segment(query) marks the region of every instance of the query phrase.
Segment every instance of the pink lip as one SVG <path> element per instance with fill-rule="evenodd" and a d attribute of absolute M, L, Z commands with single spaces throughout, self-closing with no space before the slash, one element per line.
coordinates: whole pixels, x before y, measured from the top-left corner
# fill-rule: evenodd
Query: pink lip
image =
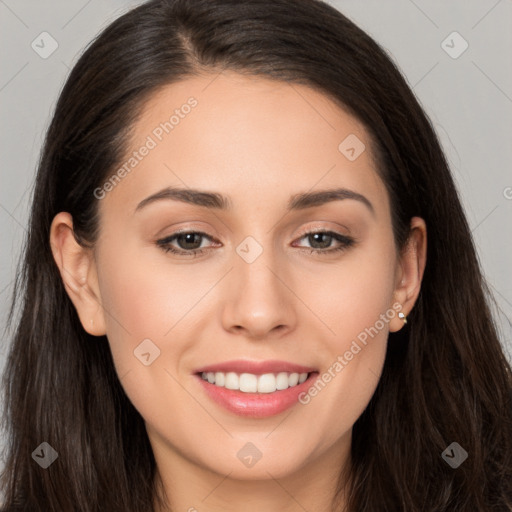
<path fill-rule="evenodd" d="M 259 361 L 237 360 L 233 360 L 198 368 L 195 373 L 201 374 L 203 372 L 232 372 L 240 374 L 243 373 L 249 373 L 257 375 L 261 375 L 267 373 L 277 373 L 281 372 L 298 373 L 309 373 L 318 371 L 314 368 L 300 365 L 284 361 L 274 360 Z"/>
<path fill-rule="evenodd" d="M 318 371 L 312 368 L 282 361 L 271 361 L 256 362 L 236 360 L 203 367 L 196 372 L 195 376 L 208 397 L 221 406 L 231 412 L 241 416 L 256 418 L 261 418 L 273 416 L 283 412 L 297 403 L 300 394 L 307 391 L 319 375 Z M 272 393 L 248 393 L 236 390 L 232 390 L 212 384 L 202 378 L 200 373 L 217 372 L 251 373 L 257 375 L 282 372 L 297 373 L 309 373 L 308 378 L 302 383 L 284 390 L 278 390 Z"/>

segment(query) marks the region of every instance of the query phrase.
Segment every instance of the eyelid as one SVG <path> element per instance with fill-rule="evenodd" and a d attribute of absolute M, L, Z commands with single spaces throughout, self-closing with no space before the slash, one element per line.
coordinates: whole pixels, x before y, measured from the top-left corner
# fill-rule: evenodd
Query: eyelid
<path fill-rule="evenodd" d="M 336 224 L 345 229 L 348 233 L 340 233 L 338 228 L 330 228 L 323 225 L 322 226 L 318 225 L 314 226 L 309 225 L 300 229 L 298 235 L 299 237 L 304 235 L 319 232 L 334 232 L 340 235 L 345 236 L 351 236 L 350 230 L 347 226 L 340 224 Z"/>
<path fill-rule="evenodd" d="M 334 229 L 330 229 L 324 226 L 307 226 L 303 228 L 294 236 L 294 240 L 297 238 L 301 238 L 309 234 L 332 232 L 342 236 L 355 238 L 350 235 L 350 229 L 343 225 L 337 224 L 347 230 L 347 234 L 341 233 Z M 215 237 L 197 227 L 191 226 L 180 228 L 168 235 L 162 237 L 158 237 L 154 242 L 161 242 L 172 238 L 180 234 L 187 233 L 192 233 L 199 234 L 213 241 L 217 241 Z"/>

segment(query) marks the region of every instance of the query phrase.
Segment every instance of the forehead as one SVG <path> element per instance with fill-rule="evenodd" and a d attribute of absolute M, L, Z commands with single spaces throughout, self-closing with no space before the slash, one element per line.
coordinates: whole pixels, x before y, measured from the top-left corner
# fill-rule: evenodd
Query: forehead
<path fill-rule="evenodd" d="M 109 201 L 117 199 L 135 207 L 135 202 L 168 185 L 220 191 L 225 195 L 234 198 L 234 206 L 244 204 L 252 198 L 256 201 L 262 199 L 286 202 L 293 193 L 319 188 L 342 186 L 356 190 L 364 190 L 376 199 L 384 190 L 375 168 L 369 136 L 361 123 L 322 93 L 306 86 L 228 72 L 197 76 L 161 88 L 149 98 L 133 128 L 129 151 L 121 165 L 131 162 L 123 180 L 108 197 Z"/>

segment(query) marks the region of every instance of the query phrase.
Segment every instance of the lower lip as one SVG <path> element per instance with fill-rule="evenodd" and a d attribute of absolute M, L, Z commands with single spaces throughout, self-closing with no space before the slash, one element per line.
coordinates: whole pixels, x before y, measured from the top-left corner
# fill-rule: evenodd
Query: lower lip
<path fill-rule="evenodd" d="M 232 390 L 212 384 L 205 380 L 199 375 L 194 375 L 199 379 L 200 383 L 208 396 L 215 402 L 231 412 L 241 416 L 256 418 L 261 418 L 273 416 L 283 412 L 297 403 L 299 395 L 310 387 L 318 375 L 318 372 L 312 372 L 306 380 L 302 383 L 284 390 L 280 390 L 270 393 L 248 393 L 237 390 Z"/>

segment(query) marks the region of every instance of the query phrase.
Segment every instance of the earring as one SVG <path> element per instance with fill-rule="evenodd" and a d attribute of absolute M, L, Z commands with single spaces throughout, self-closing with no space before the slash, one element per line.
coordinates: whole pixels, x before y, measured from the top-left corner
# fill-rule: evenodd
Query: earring
<path fill-rule="evenodd" d="M 398 317 L 402 319 L 405 325 L 407 322 L 407 320 L 405 314 L 403 312 L 399 312 L 398 315 Z"/>

